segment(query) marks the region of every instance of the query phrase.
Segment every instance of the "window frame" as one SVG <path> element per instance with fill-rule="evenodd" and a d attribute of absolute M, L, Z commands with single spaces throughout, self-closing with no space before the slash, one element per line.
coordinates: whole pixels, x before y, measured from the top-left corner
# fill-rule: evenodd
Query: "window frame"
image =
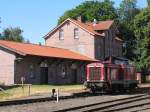
<path fill-rule="evenodd" d="M 74 39 L 79 39 L 79 28 L 74 28 Z"/>
<path fill-rule="evenodd" d="M 64 40 L 64 31 L 65 30 L 61 29 L 59 31 L 59 40 Z"/>

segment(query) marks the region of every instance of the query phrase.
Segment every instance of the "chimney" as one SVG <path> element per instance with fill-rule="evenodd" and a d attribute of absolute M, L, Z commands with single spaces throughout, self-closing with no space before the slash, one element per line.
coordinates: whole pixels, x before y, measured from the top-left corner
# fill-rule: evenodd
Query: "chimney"
<path fill-rule="evenodd" d="M 97 20 L 95 18 L 93 21 L 93 26 L 96 26 L 97 22 Z"/>
<path fill-rule="evenodd" d="M 81 15 L 77 17 L 77 21 L 78 21 L 82 22 L 82 18 Z"/>

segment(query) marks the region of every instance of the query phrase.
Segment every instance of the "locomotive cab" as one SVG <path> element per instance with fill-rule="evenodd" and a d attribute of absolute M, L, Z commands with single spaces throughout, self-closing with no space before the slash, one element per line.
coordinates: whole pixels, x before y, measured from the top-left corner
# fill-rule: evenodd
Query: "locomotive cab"
<path fill-rule="evenodd" d="M 92 64 L 88 64 L 87 67 L 87 78 L 86 76 L 87 80 L 85 83 L 85 85 L 88 89 L 89 87 L 93 93 L 94 92 L 97 90 L 103 90 L 105 87 L 106 80 L 104 79 L 106 79 L 105 76 L 105 69 L 104 64 L 100 63 L 90 63 Z"/>

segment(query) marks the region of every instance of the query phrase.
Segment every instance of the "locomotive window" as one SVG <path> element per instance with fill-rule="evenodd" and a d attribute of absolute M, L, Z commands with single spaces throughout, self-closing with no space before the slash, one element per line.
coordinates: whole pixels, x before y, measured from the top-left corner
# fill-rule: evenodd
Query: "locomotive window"
<path fill-rule="evenodd" d="M 100 67 L 91 67 L 90 70 L 90 78 L 89 76 L 90 80 L 100 80 Z"/>
<path fill-rule="evenodd" d="M 111 80 L 116 80 L 118 72 L 118 69 L 112 68 L 111 71 Z"/>
<path fill-rule="evenodd" d="M 130 79 L 135 79 L 135 71 L 134 67 L 129 67 L 128 69 L 127 67 L 127 72 L 129 80 Z"/>

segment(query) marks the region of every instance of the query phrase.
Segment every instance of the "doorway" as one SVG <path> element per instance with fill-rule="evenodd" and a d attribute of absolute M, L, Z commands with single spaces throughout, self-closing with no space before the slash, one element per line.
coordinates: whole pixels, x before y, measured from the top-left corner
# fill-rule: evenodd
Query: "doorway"
<path fill-rule="evenodd" d="M 72 84 L 76 84 L 77 82 L 77 69 L 72 69 Z"/>
<path fill-rule="evenodd" d="M 48 84 L 48 67 L 40 67 L 40 83 L 43 84 Z"/>

